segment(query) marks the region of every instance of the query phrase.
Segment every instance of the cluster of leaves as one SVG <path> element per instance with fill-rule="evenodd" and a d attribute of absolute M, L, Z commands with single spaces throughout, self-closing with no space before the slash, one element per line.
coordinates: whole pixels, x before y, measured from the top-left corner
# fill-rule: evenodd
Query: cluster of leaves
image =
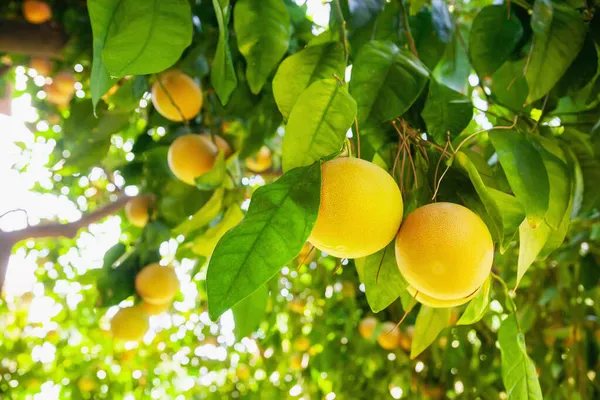
<path fill-rule="evenodd" d="M 86 9 L 55 4 L 56 19 L 71 37 L 62 62 L 55 62 L 55 72 L 80 64 L 76 76 L 83 90 L 67 107 L 55 107 L 37 96 L 38 86 L 27 86 L 48 129 L 36 131 L 36 137 L 57 141 L 50 161 L 56 182 L 38 191 L 65 194 L 83 209 L 108 200 L 128 184 L 157 197 L 152 221 L 142 230 L 126 226 L 127 236 L 106 254 L 104 267 L 64 280 L 91 284 L 77 308 L 55 317 L 62 331 L 57 338 L 35 340 L 53 343 L 59 356 L 42 371 L 33 369 L 33 359 L 17 355 L 38 345 L 14 307 L 5 311 L 15 335 L 0 342 L 5 357 L 0 390 L 18 399 L 20 392 L 9 383 L 65 379 L 68 395 L 87 395 L 76 384 L 80 368 L 89 368 L 100 398 L 133 391 L 139 397 L 160 389 L 174 396 L 186 385 L 162 385 L 173 376 L 199 377 L 202 383 L 185 394 L 275 398 L 284 390 L 354 398 L 404 393 L 404 397 L 455 397 L 464 392 L 474 398 L 500 398 L 500 391 L 515 399 L 564 398 L 576 391 L 583 400 L 600 394 L 594 371 L 598 370 L 598 275 L 600 136 L 600 9 L 589 2 L 522 1 L 500 5 L 491 2 L 395 1 L 333 1 L 328 29 L 318 28 L 306 13 L 307 7 L 288 0 L 138 1 L 89 1 Z M 320 195 L 320 162 L 345 150 L 388 169 L 401 188 L 407 213 L 435 200 L 462 204 L 480 214 L 493 236 L 497 250 L 492 276 L 471 303 L 456 310 L 419 307 L 415 313 L 390 247 L 366 258 L 342 263 L 320 255 L 308 266 L 297 258 L 316 220 Z M 173 325 L 139 348 L 135 362 L 122 367 L 141 370 L 145 384 L 134 385 L 124 369 L 114 368 L 113 345 L 96 326 L 106 307 L 116 305 L 134 295 L 133 280 L 141 267 L 158 259 L 161 243 L 177 242 L 176 260 L 196 260 L 191 275 L 202 311 L 172 312 Z M 196 188 L 177 181 L 167 166 L 167 150 L 174 139 L 187 132 L 221 134 L 236 151 L 230 159 L 218 158 L 213 170 L 198 179 Z M 168 121 L 148 105 L 150 84 L 167 68 L 177 68 L 196 79 L 205 91 L 205 106 L 198 117 L 183 124 Z M 415 326 L 409 355 L 402 349 L 387 352 L 357 335 L 358 320 L 372 311 L 381 320 L 399 320 L 408 311 L 402 330 Z M 242 165 L 265 144 L 274 152 L 273 167 L 258 178 Z M 232 308 L 238 344 L 228 343 L 224 333 L 217 345 L 202 342 L 217 332 L 216 320 Z M 83 348 L 94 350 L 81 363 L 66 365 L 62 359 Z M 225 349 L 226 358 L 209 361 L 204 346 Z M 292 342 L 303 335 L 310 339 L 310 349 L 294 350 Z M 8 18 L 19 11 L 15 1 L 0 10 Z M 49 289 L 59 284 L 55 275 L 39 278 Z M 81 182 L 100 168 L 100 183 Z M 85 339 L 76 343 L 67 338 L 70 331 L 79 331 Z M 183 331 L 175 325 L 183 318 L 194 323 Z M 27 57 L 11 55 L 14 65 L 27 64 Z M 251 365 L 251 376 L 236 371 L 242 365 Z M 57 243 L 56 256 L 73 242 Z M 251 195 L 252 199 L 245 217 L 241 207 Z M 515 298 L 509 290 L 520 287 Z"/>

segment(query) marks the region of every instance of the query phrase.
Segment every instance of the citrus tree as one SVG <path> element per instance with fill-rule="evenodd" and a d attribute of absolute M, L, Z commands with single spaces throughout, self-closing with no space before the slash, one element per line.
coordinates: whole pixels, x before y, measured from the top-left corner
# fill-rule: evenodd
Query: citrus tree
<path fill-rule="evenodd" d="M 76 218 L 60 216 L 0 230 L 0 282 L 5 294 L 0 301 L 0 395 L 5 399 L 42 398 L 239 398 L 580 399 L 599 399 L 600 209 L 600 6 L 593 0 L 550 1 L 334 0 L 328 3 L 285 0 L 87 0 L 25 0 L 0 3 L 1 88 L 5 113 L 12 98 L 29 99 L 37 112 L 27 122 L 34 139 L 10 143 L 21 158 L 11 168 L 24 176 L 34 164 L 43 169 L 32 189 L 46 208 L 57 198 L 76 210 Z M 4 282 L 11 254 L 37 263 L 32 291 L 10 294 L 11 279 Z M 40 166 L 35 156 L 38 144 L 50 149 Z"/>

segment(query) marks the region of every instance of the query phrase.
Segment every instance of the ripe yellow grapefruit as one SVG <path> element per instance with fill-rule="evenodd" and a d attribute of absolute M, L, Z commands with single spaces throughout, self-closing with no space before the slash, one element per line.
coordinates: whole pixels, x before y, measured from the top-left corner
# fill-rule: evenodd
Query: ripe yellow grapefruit
<path fill-rule="evenodd" d="M 177 138 L 171 145 L 168 152 L 168 163 L 171 170 L 176 177 L 182 181 L 190 185 L 194 185 L 195 179 L 212 169 L 218 152 L 217 146 L 205 137 L 195 134 L 189 134 Z"/>
<path fill-rule="evenodd" d="M 218 135 L 205 134 L 201 134 L 200 136 L 213 143 L 217 147 L 218 151 L 220 151 L 224 153 L 225 158 L 227 158 L 232 154 L 232 150 L 228 142 L 222 137 Z"/>
<path fill-rule="evenodd" d="M 196 82 L 189 76 L 177 70 L 171 70 L 160 75 L 159 80 L 154 83 L 152 87 L 152 102 L 157 111 L 164 117 L 173 121 L 180 121 L 192 119 L 200 112 L 203 102 L 203 96 L 202 91 Z"/>
<path fill-rule="evenodd" d="M 135 287 L 137 292 L 144 301 L 151 304 L 162 305 L 171 301 L 179 289 L 179 282 L 173 268 L 160 266 L 157 262 L 143 268 L 137 275 L 135 281 Z"/>
<path fill-rule="evenodd" d="M 254 172 L 258 173 L 263 172 L 267 170 L 272 166 L 271 151 L 267 146 L 262 146 L 258 153 L 251 157 L 245 159 L 245 164 L 248 169 Z"/>
<path fill-rule="evenodd" d="M 135 197 L 128 201 L 125 207 L 125 212 L 126 216 L 132 225 L 137 227 L 141 227 L 145 226 L 148 221 L 149 217 L 149 213 L 148 209 L 150 204 L 150 197 Z"/>
<path fill-rule="evenodd" d="M 372 163 L 360 159 L 344 157 L 328 161 L 322 164 L 321 201 L 317 219 L 309 240 L 317 248 L 338 258 L 358 258 L 367 256 L 380 250 L 393 240 L 402 221 L 403 205 L 401 193 L 394 179 L 382 168 Z"/>
<path fill-rule="evenodd" d="M 148 315 L 138 307 L 132 307 L 120 309 L 111 321 L 111 331 L 114 338 L 127 341 L 137 341 L 142 339 L 149 327 Z"/>
<path fill-rule="evenodd" d="M 41 24 L 48 21 L 52 18 L 52 11 L 50 5 L 44 1 L 34 0 L 26 0 L 23 4 L 23 15 L 27 21 L 33 24 Z"/>
<path fill-rule="evenodd" d="M 480 217 L 470 210 L 460 205 L 451 203 L 434 203 L 416 209 L 404 221 L 396 238 L 396 260 L 401 273 L 411 286 L 425 296 L 441 300 L 454 300 L 463 299 L 471 295 L 480 288 L 490 272 L 493 260 L 494 248 L 490 232 Z"/>
<path fill-rule="evenodd" d="M 420 292 L 416 295 L 416 300 L 422 304 L 434 308 L 445 308 L 456 307 L 462 305 L 466 303 L 476 296 L 480 289 L 478 289 L 467 297 L 455 299 L 447 300 L 438 299 Z M 413 296 L 415 295 L 416 291 L 413 287 L 409 285 L 406 290 Z"/>

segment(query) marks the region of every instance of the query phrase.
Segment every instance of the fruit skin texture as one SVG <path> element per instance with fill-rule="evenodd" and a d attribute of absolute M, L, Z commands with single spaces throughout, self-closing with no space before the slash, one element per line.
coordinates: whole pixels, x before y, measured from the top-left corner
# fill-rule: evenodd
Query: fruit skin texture
<path fill-rule="evenodd" d="M 157 263 L 144 267 L 137 275 L 135 281 L 135 287 L 137 292 L 144 301 L 151 304 L 162 305 L 171 301 L 179 289 L 179 281 L 173 269 L 169 267 L 165 267 L 161 266 Z"/>
<path fill-rule="evenodd" d="M 131 224 L 137 227 L 141 227 L 145 226 L 148 221 L 149 217 L 148 209 L 150 204 L 150 199 L 147 197 L 136 197 L 128 201 L 125 207 L 125 213 L 127 217 Z"/>
<path fill-rule="evenodd" d="M 373 336 L 375 332 L 377 325 L 378 322 L 376 318 L 372 317 L 366 317 L 359 323 L 359 327 L 358 327 L 360 335 L 364 338 L 367 339 L 371 339 Z"/>
<path fill-rule="evenodd" d="M 395 326 L 396 324 L 392 322 L 386 322 L 381 325 L 381 330 L 377 338 L 378 344 L 384 349 L 388 350 L 392 350 L 396 349 L 399 345 L 400 338 L 401 336 L 401 332 L 399 328 Z"/>
<path fill-rule="evenodd" d="M 245 164 L 248 169 L 254 172 L 258 173 L 263 172 L 267 170 L 272 166 L 271 151 L 267 146 L 262 146 L 258 153 L 254 156 L 245 159 Z"/>
<path fill-rule="evenodd" d="M 127 341 L 137 341 L 143 338 L 149 327 L 148 315 L 138 307 L 132 307 L 128 308 L 124 308 L 118 311 L 111 321 L 111 331 L 114 338 Z"/>
<path fill-rule="evenodd" d="M 445 308 L 456 307 L 462 305 L 466 303 L 476 296 L 480 289 L 478 289 L 470 295 L 466 297 L 457 299 L 447 300 L 443 300 L 432 297 L 420 292 L 417 294 L 416 299 L 418 301 L 422 304 L 434 308 Z M 409 285 L 406 290 L 413 296 L 415 295 L 416 291 L 413 287 Z"/>
<path fill-rule="evenodd" d="M 153 304 L 145 302 L 143 302 L 138 306 L 145 312 L 150 316 L 160 315 L 161 314 L 165 312 L 170 308 L 171 304 L 171 302 L 167 302 L 163 304 Z"/>
<path fill-rule="evenodd" d="M 372 163 L 357 158 L 339 158 L 322 163 L 322 174 L 321 201 L 317 219 L 309 240 L 317 248 L 339 258 L 360 258 L 377 252 L 391 242 L 398 231 L 403 215 L 403 203 L 401 193 L 394 179 L 383 169 Z"/>
<path fill-rule="evenodd" d="M 425 295 L 441 300 L 453 300 L 462 299 L 473 294 L 483 283 L 490 273 L 493 261 L 494 249 L 491 235 L 486 225 L 475 213 L 463 206 L 451 203 L 434 203 L 416 209 L 404 221 L 396 238 L 396 260 L 401 273 L 412 287 Z"/>
<path fill-rule="evenodd" d="M 31 23 L 36 24 L 41 24 L 48 21 L 52 18 L 52 11 L 48 3 L 43 1 L 33 0 L 26 0 L 23 4 L 23 14 L 26 20 Z"/>
<path fill-rule="evenodd" d="M 195 179 L 212 169 L 218 152 L 217 146 L 205 137 L 195 134 L 189 134 L 177 138 L 171 145 L 168 152 L 168 165 L 175 176 L 182 181 L 190 185 L 194 185 Z"/>
<path fill-rule="evenodd" d="M 207 140 L 216 145 L 218 151 L 222 151 L 224 154 L 225 158 L 227 158 L 232 155 L 232 150 L 228 142 L 222 137 L 218 135 L 204 134 L 200 134 L 200 136 L 205 138 Z M 213 138 L 214 135 L 214 140 Z"/>
<path fill-rule="evenodd" d="M 152 102 L 157 111 L 164 117 L 172 121 L 183 121 L 182 113 L 186 120 L 194 118 L 200 111 L 203 104 L 203 96 L 202 91 L 193 79 L 187 75 L 177 70 L 173 70 L 164 73 L 159 77 L 160 81 L 155 82 L 152 87 Z"/>

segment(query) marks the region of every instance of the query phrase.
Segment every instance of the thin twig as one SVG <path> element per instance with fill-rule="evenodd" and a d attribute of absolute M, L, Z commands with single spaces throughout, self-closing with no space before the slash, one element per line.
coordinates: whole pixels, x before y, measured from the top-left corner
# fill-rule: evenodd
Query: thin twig
<path fill-rule="evenodd" d="M 416 298 L 419 293 L 419 291 L 416 291 L 415 294 L 412 299 L 403 316 L 399 322 L 388 332 L 388 334 L 392 332 L 392 331 L 400 326 L 412 309 L 416 300 Z"/>
<path fill-rule="evenodd" d="M 405 35 L 411 51 L 418 59 L 419 56 L 414 39 L 412 35 L 408 19 L 408 14 L 403 1 L 398 1 L 401 9 L 404 27 L 405 27 Z"/>
<path fill-rule="evenodd" d="M 315 250 L 317 248 L 311 245 L 311 249 L 310 250 L 306 255 L 298 266 L 298 270 L 304 265 L 306 261 L 311 255 Z"/>
<path fill-rule="evenodd" d="M 493 127 L 489 129 L 484 129 L 477 131 L 466 138 L 458 145 L 454 153 L 457 153 L 464 144 L 469 140 L 479 134 L 484 132 L 489 131 L 496 129 L 498 130 L 511 129 L 515 127 L 518 119 L 518 115 L 516 115 L 513 121 L 513 124 L 509 126 L 501 126 Z"/>
<path fill-rule="evenodd" d="M 378 268 L 376 276 L 376 283 L 378 283 L 378 281 L 379 277 L 383 262 L 388 247 L 386 246 L 384 249 L 380 262 Z"/>
<path fill-rule="evenodd" d="M 548 100 L 550 94 L 549 93 L 545 96 L 541 110 L 540 116 L 536 122 L 535 123 L 533 127 L 531 127 L 530 132 L 533 132 L 538 126 L 543 117 L 543 116 Z"/>
<path fill-rule="evenodd" d="M 361 152 L 360 135 L 358 123 L 356 116 L 354 120 L 356 133 L 357 139 L 357 156 L 360 160 L 361 156 Z"/>
<path fill-rule="evenodd" d="M 25 209 L 19 208 L 11 210 L 10 210 L 0 215 L 0 219 L 1 219 L 8 215 L 12 213 L 19 212 L 23 212 L 25 215 L 28 222 L 29 218 L 28 213 Z"/>
<path fill-rule="evenodd" d="M 436 167 L 434 175 L 434 193 L 432 199 L 433 201 L 436 198 L 438 190 L 438 178 L 437 178 L 439 171 L 439 167 L 441 163 L 443 154 L 442 156 L 441 154 L 436 165 Z M 447 139 L 443 152 L 445 154 L 447 149 L 450 142 Z"/>

